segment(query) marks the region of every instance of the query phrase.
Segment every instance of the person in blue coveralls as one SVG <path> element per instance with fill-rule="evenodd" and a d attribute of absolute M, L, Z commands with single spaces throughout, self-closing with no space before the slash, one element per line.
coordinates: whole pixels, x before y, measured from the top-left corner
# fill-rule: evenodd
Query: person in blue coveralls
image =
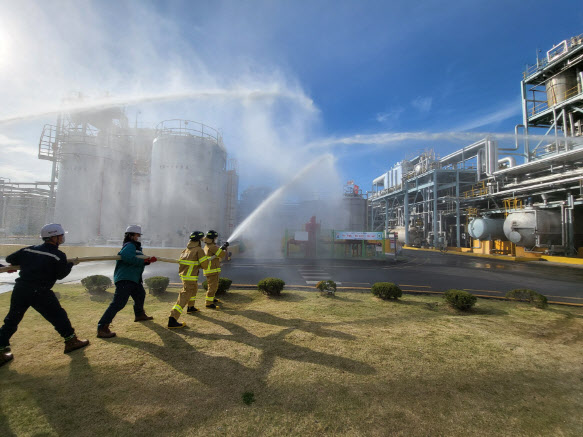
<path fill-rule="evenodd" d="M 20 271 L 11 296 L 10 309 L 4 320 L 4 324 L 0 329 L 0 367 L 13 359 L 10 349 L 10 340 L 16 331 L 27 310 L 32 307 L 54 326 L 55 330 L 65 339 L 64 353 L 68 353 L 88 345 L 90 341 L 78 339 L 66 312 L 61 306 L 59 301 L 52 289 L 57 280 L 63 279 L 71 272 L 72 268 L 78 261 L 68 261 L 65 253 L 58 249 L 59 245 L 65 243 L 65 232 L 61 224 L 46 224 L 41 230 L 41 237 L 45 243 L 38 245 L 25 247 L 7 256 L 6 261 L 14 266 L 20 266 Z"/>

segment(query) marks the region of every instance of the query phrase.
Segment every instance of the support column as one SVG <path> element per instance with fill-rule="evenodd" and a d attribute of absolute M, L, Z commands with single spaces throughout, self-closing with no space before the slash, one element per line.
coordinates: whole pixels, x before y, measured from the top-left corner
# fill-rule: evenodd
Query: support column
<path fill-rule="evenodd" d="M 385 200 L 385 236 L 387 235 L 388 229 L 388 220 L 389 222 L 388 215 L 388 196 Z"/>
<path fill-rule="evenodd" d="M 437 200 L 438 194 L 438 170 L 434 170 L 434 175 L 433 198 L 433 230 L 434 236 L 433 243 L 434 247 L 437 247 L 438 231 L 438 204 Z"/>
<path fill-rule="evenodd" d="M 524 136 L 524 149 L 525 163 L 530 162 L 530 149 L 528 137 L 528 125 L 529 127 L 528 118 L 528 113 L 526 92 L 526 85 L 524 81 L 521 81 L 521 93 L 523 105 L 523 114 Z"/>
<path fill-rule="evenodd" d="M 457 247 L 461 249 L 461 230 L 460 209 L 460 198 L 459 200 L 460 193 L 459 174 L 459 170 L 460 169 L 456 168 L 456 233 Z"/>
<path fill-rule="evenodd" d="M 410 245 L 409 234 L 409 213 L 408 188 L 408 184 L 406 180 L 403 184 L 404 190 L 404 216 L 405 238 L 405 245 L 409 246 Z"/>

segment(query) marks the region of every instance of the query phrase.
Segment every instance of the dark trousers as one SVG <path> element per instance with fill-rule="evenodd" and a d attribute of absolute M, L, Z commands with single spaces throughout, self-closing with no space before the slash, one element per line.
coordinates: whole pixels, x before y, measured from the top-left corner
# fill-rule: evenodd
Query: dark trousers
<path fill-rule="evenodd" d="M 67 338 L 74 334 L 74 330 L 71 324 L 66 312 L 61 306 L 53 291 L 49 289 L 37 289 L 16 285 L 12 292 L 9 312 L 4 320 L 4 324 L 0 330 L 0 347 L 4 347 L 9 345 L 9 340 L 18 329 L 18 325 L 23 318 L 29 307 L 33 308 L 43 316 L 48 321 L 53 325 L 55 329 L 62 337 Z"/>
<path fill-rule="evenodd" d="M 117 282 L 115 285 L 116 287 L 113 299 L 111 303 L 101 318 L 98 323 L 99 326 L 111 323 L 116 314 L 126 306 L 130 295 L 134 301 L 134 312 L 137 317 L 145 313 L 144 308 L 144 304 L 146 293 L 142 284 L 139 284 L 132 281 L 123 280 Z"/>

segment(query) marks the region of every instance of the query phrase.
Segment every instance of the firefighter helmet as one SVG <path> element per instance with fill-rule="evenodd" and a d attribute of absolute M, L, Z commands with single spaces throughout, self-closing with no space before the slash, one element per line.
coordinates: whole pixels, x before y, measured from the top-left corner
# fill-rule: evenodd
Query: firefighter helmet
<path fill-rule="evenodd" d="M 199 241 L 204 237 L 204 233 L 200 231 L 195 231 L 191 233 L 190 238 L 191 241 Z"/>
<path fill-rule="evenodd" d="M 49 238 L 55 236 L 63 235 L 66 233 L 65 232 L 63 228 L 60 224 L 51 223 L 53 224 L 48 224 L 44 226 L 41 230 L 41 238 Z"/>
<path fill-rule="evenodd" d="M 218 237 L 218 233 L 214 230 L 209 230 L 206 235 L 206 238 L 213 240 L 217 238 Z"/>

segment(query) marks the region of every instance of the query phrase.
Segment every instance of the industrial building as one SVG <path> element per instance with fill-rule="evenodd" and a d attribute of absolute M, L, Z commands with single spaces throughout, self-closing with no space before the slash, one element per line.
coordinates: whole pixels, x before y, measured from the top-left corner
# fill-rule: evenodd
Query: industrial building
<path fill-rule="evenodd" d="M 525 71 L 521 82 L 523 121 L 515 127 L 514 144 L 502 146 L 494 134 L 441 158 L 436 157 L 432 150 L 425 150 L 413 158 L 396 163 L 385 173 L 374 179 L 368 197 L 369 230 L 383 232 L 409 246 L 439 248 L 485 254 L 508 254 L 520 256 L 535 256 L 542 253 L 566 256 L 583 255 L 583 34 L 557 44 Z"/>
<path fill-rule="evenodd" d="M 150 246 L 181 247 L 193 229 L 215 229 L 223 236 L 235 226 L 237 202 L 238 178 L 235 160 L 229 160 L 220 133 L 215 129 L 198 122 L 183 120 L 165 120 L 153 127 L 130 127 L 124 108 L 112 107 L 59 114 L 56 125 L 46 125 L 41 134 L 38 157 L 52 162 L 52 181 L 28 184 L 14 183 L 0 178 L 0 238 L 26 240 L 26 236 L 38 242 L 38 231 L 43 224 L 52 221 L 60 223 L 68 230 L 67 243 L 85 245 L 120 244 L 127 224 L 138 223 L 144 227 L 144 238 Z"/>

